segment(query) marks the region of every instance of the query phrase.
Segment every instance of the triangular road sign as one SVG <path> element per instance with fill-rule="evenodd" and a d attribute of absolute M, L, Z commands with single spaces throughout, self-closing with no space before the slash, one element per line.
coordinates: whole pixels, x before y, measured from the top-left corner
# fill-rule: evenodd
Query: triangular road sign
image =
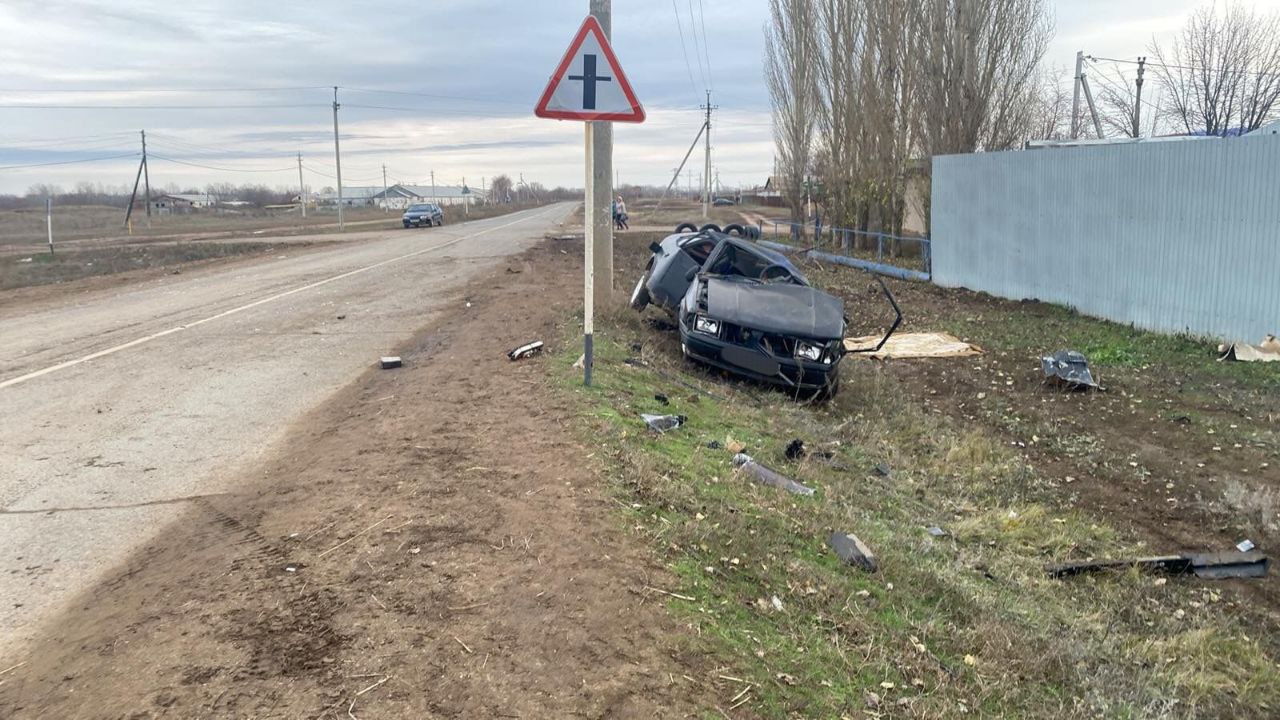
<path fill-rule="evenodd" d="M 537 117 L 565 120 L 630 122 L 644 122 L 645 114 L 612 50 L 597 19 L 588 15 L 554 73 L 535 110 Z"/>

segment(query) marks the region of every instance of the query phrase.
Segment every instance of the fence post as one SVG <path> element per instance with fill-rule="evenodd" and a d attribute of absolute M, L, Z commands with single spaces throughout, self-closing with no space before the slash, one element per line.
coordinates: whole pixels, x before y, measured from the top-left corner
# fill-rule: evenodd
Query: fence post
<path fill-rule="evenodd" d="M 883 235 L 878 233 L 876 234 L 877 246 L 877 262 L 883 262 Z"/>

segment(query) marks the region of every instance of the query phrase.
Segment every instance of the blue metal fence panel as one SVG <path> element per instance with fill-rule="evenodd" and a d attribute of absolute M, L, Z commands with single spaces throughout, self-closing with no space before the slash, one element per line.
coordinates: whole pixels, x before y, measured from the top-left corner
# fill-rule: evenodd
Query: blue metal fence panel
<path fill-rule="evenodd" d="M 935 157 L 931 204 L 933 279 L 940 286 L 969 288 L 1012 299 L 1032 298 L 1073 307 L 1084 313 L 1153 330 L 1257 342 L 1267 334 L 1280 334 L 1280 135 L 1179 142 L 1158 142 Z"/>

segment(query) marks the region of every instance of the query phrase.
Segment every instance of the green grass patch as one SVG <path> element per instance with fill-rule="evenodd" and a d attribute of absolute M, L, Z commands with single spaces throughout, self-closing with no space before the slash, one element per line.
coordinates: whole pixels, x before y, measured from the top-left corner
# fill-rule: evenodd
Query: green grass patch
<path fill-rule="evenodd" d="M 1142 553 L 1145 549 L 1089 516 L 1053 505 L 1043 482 L 1023 460 L 987 430 L 926 412 L 874 363 L 846 362 L 842 395 L 828 405 L 799 405 L 780 393 L 732 382 L 682 362 L 674 335 L 649 328 L 636 313 L 617 312 L 600 318 L 594 386 L 581 387 L 574 335 L 549 370 L 560 392 L 574 395 L 582 409 L 577 429 L 595 447 L 627 525 L 662 557 L 673 575 L 668 590 L 693 600 L 668 598 L 670 610 L 685 628 L 690 651 L 707 655 L 718 670 L 706 677 L 709 707 L 727 711 L 736 703 L 763 717 L 1035 717 L 1270 717 L 1280 710 L 1280 675 L 1276 663 L 1215 596 L 1176 579 L 1165 582 L 1134 572 L 1052 581 L 1042 570 L 1051 561 Z M 808 499 L 754 484 L 734 470 L 729 452 L 707 445 L 739 440 L 757 460 L 817 490 Z M 873 575 L 841 564 L 824 544 L 832 531 L 853 532 L 879 553 L 881 570 Z M 687 426 L 661 436 L 648 431 L 638 415 L 643 412 L 684 414 Z M 787 461 L 782 450 L 793 437 L 834 458 Z M 1114 363 L 1142 363 L 1163 341 L 1147 339 L 1135 349 L 1115 352 Z M 1054 314 L 1066 337 L 1085 337 L 1087 330 L 1066 312 Z M 1118 336 L 1108 329 L 1095 337 L 1101 348 Z M 950 532 L 936 539 L 925 530 L 935 524 Z M 888 477 L 872 471 L 880 462 L 892 468 Z M 623 363 L 640 356 L 646 368 Z"/>

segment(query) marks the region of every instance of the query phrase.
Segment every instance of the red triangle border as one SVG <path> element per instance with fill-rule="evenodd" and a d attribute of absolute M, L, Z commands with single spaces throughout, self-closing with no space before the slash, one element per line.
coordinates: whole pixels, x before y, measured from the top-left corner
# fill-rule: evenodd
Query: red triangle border
<path fill-rule="evenodd" d="M 638 123 L 645 121 L 646 115 L 625 75 L 599 22 L 594 16 L 588 16 L 575 36 L 564 56 L 551 78 L 535 110 L 535 116 L 544 118 L 562 120 L 631 122 Z M 554 92 L 568 71 L 570 65 L 580 49 L 588 33 L 594 33 L 627 101 L 631 104 L 633 111 L 628 113 L 605 113 L 560 111 L 548 109 L 548 105 Z"/>

